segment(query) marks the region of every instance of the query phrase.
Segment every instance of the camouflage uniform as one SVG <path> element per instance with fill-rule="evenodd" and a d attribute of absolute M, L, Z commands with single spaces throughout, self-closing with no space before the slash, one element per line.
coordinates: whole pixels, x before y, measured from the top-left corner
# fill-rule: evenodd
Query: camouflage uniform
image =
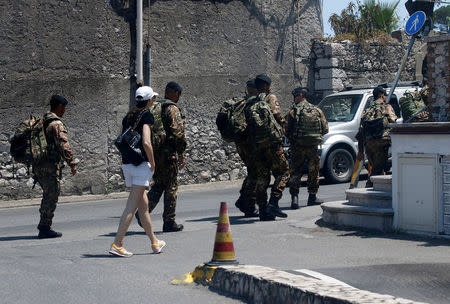
<path fill-rule="evenodd" d="M 371 184 L 370 177 L 377 175 L 384 175 L 387 167 L 388 155 L 388 150 L 391 145 L 391 141 L 389 135 L 390 131 L 390 127 L 385 127 L 382 137 L 378 139 L 370 138 L 365 138 L 363 125 L 361 121 L 359 131 L 356 137 L 358 141 L 358 149 L 361 154 L 363 153 L 365 148 L 369 164 L 373 167 L 366 185 L 370 188 Z M 377 117 L 383 117 L 386 121 L 385 125 L 395 122 L 397 118 L 391 105 L 379 100 L 374 100 L 371 104 L 363 113 L 361 117 L 364 117 L 365 113 L 370 110 L 370 107 L 376 107 L 381 105 L 385 107 L 385 111 L 382 113 L 376 113 Z"/>
<path fill-rule="evenodd" d="M 409 93 L 411 92 L 406 92 L 402 98 L 400 98 L 399 102 L 401 107 L 403 119 L 404 123 L 414 114 L 418 111 L 424 108 L 427 104 L 428 87 L 424 87 L 420 91 Z M 423 110 L 413 118 L 409 121 L 410 123 L 419 122 L 429 122 L 433 121 L 432 115 L 429 110 L 426 108 Z"/>
<path fill-rule="evenodd" d="M 51 120 L 45 130 L 46 137 L 48 145 L 52 150 L 56 152 L 54 159 L 49 159 L 33 166 L 33 172 L 36 179 L 43 189 L 43 196 L 40 208 L 40 222 L 37 229 L 48 228 L 51 226 L 60 192 L 60 180 L 61 162 L 64 161 L 71 167 L 76 166 L 71 148 L 68 141 L 67 133 L 67 129 L 65 125 L 56 114 L 49 112 L 43 116 L 44 124 L 45 127 L 47 121 Z"/>
<path fill-rule="evenodd" d="M 184 158 L 186 146 L 186 141 L 184 131 L 184 118 L 179 108 L 175 105 L 168 105 L 162 114 L 163 118 L 164 128 L 166 132 L 166 136 L 160 148 L 154 150 L 155 163 L 156 165 L 155 172 L 152 179 L 153 183 L 150 190 L 147 195 L 149 202 L 149 210 L 151 212 L 155 208 L 164 192 L 164 209 L 163 218 L 164 222 L 170 222 L 175 220 L 175 211 L 176 207 L 178 183 L 177 179 L 178 171 L 178 159 Z M 159 101 L 164 103 L 164 100 Z"/>
<path fill-rule="evenodd" d="M 248 159 L 254 170 L 250 170 L 248 176 L 250 185 L 255 185 L 256 189 L 256 198 L 257 202 L 260 207 L 267 204 L 267 189 L 270 183 L 271 172 L 275 179 L 275 180 L 271 189 L 271 196 L 278 200 L 282 197 L 282 193 L 285 188 L 290 176 L 289 169 L 289 165 L 281 143 L 261 144 L 252 144 L 251 141 L 252 134 L 249 134 L 249 149 L 250 153 L 253 157 Z M 274 94 L 270 94 L 266 99 L 270 106 L 273 114 L 278 123 L 284 128 L 285 120 L 281 112 L 281 108 L 279 102 Z"/>
<path fill-rule="evenodd" d="M 246 138 L 235 142 L 237 152 L 247 169 L 247 175 L 242 184 L 239 197 L 236 203 L 240 210 L 247 215 L 255 214 L 256 207 L 256 185 L 254 181 L 248 176 L 251 174 L 250 171 L 254 171 L 254 163 L 251 157 L 251 147 L 248 143 Z M 246 102 L 254 95 L 250 95 L 245 96 Z"/>
<path fill-rule="evenodd" d="M 320 157 L 318 151 L 318 146 L 322 139 L 321 137 L 314 141 L 307 143 L 296 142 L 292 136 L 292 132 L 294 128 L 295 120 L 295 109 L 291 109 L 287 117 L 287 126 L 286 133 L 288 138 L 291 143 L 290 150 L 290 156 L 291 178 L 289 182 L 289 186 L 290 194 L 297 196 L 301 185 L 301 178 L 303 174 L 303 168 L 306 160 L 308 162 L 308 172 L 307 187 L 309 194 L 317 194 L 319 186 Z M 306 102 L 308 106 L 313 107 L 319 111 L 322 119 L 322 135 L 327 134 L 328 132 L 328 125 L 324 114 L 321 109 L 307 102 Z"/>
<path fill-rule="evenodd" d="M 238 204 L 240 209 L 245 213 L 250 213 L 254 212 L 255 208 L 256 201 L 255 192 L 255 185 L 249 177 L 249 172 L 253 170 L 253 166 L 251 160 L 249 147 L 246 141 L 236 141 L 235 143 L 237 152 L 247 169 L 247 175 L 242 184 L 240 192 L 240 196 L 238 199 Z"/>

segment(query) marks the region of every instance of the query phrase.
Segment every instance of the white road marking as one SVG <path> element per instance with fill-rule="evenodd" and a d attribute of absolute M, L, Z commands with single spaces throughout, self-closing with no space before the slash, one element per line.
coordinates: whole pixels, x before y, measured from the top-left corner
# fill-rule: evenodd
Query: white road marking
<path fill-rule="evenodd" d="M 331 283 L 337 284 L 342 286 L 351 287 L 353 287 L 343 282 L 333 278 L 325 275 L 318 272 L 306 269 L 301 269 L 297 270 L 293 270 L 300 273 L 303 273 L 312 277 Z"/>

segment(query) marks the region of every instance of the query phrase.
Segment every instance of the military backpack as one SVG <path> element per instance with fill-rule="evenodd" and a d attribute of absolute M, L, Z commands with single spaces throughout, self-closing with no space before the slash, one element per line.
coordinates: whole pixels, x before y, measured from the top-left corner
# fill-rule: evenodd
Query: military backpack
<path fill-rule="evenodd" d="M 400 98 L 399 103 L 400 103 L 403 121 L 406 121 L 412 116 L 420 110 L 423 111 L 410 121 L 414 122 L 431 121 L 431 116 L 429 112 L 425 109 L 426 103 L 425 105 L 424 95 L 421 90 L 417 92 L 406 92 L 402 98 Z"/>
<path fill-rule="evenodd" d="M 283 134 L 281 125 L 278 123 L 273 114 L 272 109 L 269 103 L 269 95 L 262 93 L 248 100 L 248 106 L 246 109 L 246 117 L 248 129 L 248 141 L 252 144 L 258 144 L 281 143 L 283 139 Z"/>
<path fill-rule="evenodd" d="M 11 145 L 10 150 L 11 155 L 16 162 L 25 164 L 29 167 L 31 165 L 38 165 L 43 161 L 59 161 L 58 154 L 52 145 L 48 145 L 45 133 L 45 129 L 52 121 L 57 120 L 57 118 L 49 119 L 44 121 L 43 118 L 39 118 L 31 115 L 29 119 L 20 123 L 14 135 L 10 140 Z"/>
<path fill-rule="evenodd" d="M 313 105 L 307 102 L 302 102 L 293 107 L 294 113 L 294 123 L 293 128 L 290 135 L 290 138 L 293 142 L 308 145 L 314 145 L 318 144 L 322 140 L 322 136 L 326 131 L 325 122 L 319 110 Z"/>
<path fill-rule="evenodd" d="M 245 108 L 247 103 L 245 98 L 241 97 L 235 97 L 225 101 L 222 105 L 217 115 L 216 120 L 216 124 L 221 135 L 222 139 L 228 142 L 232 142 L 245 139 L 245 135 L 247 126 L 245 115 Z"/>
<path fill-rule="evenodd" d="M 363 135 L 365 139 L 381 139 L 389 128 L 389 122 L 388 122 L 386 109 L 384 103 L 380 102 L 373 101 L 367 109 L 363 113 L 361 117 L 361 121 L 363 128 Z"/>
<path fill-rule="evenodd" d="M 164 122 L 166 119 L 166 115 L 167 107 L 171 105 L 176 105 L 175 103 L 169 100 L 165 99 L 161 99 L 160 101 L 155 101 L 149 109 L 150 113 L 154 116 L 154 123 L 151 128 L 152 132 L 151 133 L 151 138 L 153 149 L 156 150 L 160 149 L 167 136 L 164 124 Z"/>

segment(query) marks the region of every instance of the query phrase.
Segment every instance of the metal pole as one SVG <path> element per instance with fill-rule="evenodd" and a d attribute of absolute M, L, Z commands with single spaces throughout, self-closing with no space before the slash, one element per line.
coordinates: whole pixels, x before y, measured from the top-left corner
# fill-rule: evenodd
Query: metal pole
<path fill-rule="evenodd" d="M 143 0 L 137 0 L 137 16 L 136 20 L 137 28 L 137 40 L 136 51 L 137 79 L 137 83 L 142 85 L 143 83 L 143 36 L 142 32 L 143 28 L 142 29 L 143 20 L 142 16 L 143 4 Z"/>
<path fill-rule="evenodd" d="M 403 69 L 406 63 L 408 57 L 413 45 L 415 40 L 415 36 L 412 36 L 411 38 L 406 52 L 402 59 L 400 66 L 397 72 L 396 76 L 386 100 L 386 103 L 389 103 L 391 97 L 394 91 L 399 79 L 401 72 Z"/>
<path fill-rule="evenodd" d="M 150 34 L 150 30 L 151 28 L 150 24 L 151 6 L 151 2 L 152 1 L 148 0 L 148 24 L 147 35 L 146 54 L 146 67 L 145 76 L 146 86 L 151 86 L 151 53 Z"/>
<path fill-rule="evenodd" d="M 146 46 L 146 68 L 147 66 L 146 73 L 145 77 L 146 81 L 145 85 L 147 86 L 151 86 L 151 75 L 150 71 L 151 67 L 151 46 L 152 45 L 148 44 Z"/>

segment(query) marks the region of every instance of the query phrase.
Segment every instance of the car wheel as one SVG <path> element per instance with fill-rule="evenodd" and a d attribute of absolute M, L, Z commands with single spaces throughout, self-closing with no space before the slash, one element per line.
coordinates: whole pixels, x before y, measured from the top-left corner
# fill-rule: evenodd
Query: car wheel
<path fill-rule="evenodd" d="M 335 149 L 328 155 L 326 163 L 326 170 L 325 174 L 327 179 L 330 183 L 340 183 L 349 182 L 351 178 L 353 172 L 354 164 L 354 160 L 352 154 L 348 151 L 344 149 Z"/>

